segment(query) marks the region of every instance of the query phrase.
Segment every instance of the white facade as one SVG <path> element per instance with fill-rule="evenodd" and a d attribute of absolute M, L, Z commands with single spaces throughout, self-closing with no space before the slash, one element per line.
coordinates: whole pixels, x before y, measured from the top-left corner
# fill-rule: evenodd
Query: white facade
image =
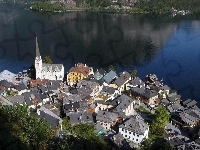
<path fill-rule="evenodd" d="M 119 128 L 119 132 L 123 135 L 124 138 L 134 142 L 135 143 L 137 143 L 138 144 L 142 142 L 144 138 L 148 138 L 149 127 L 144 133 L 144 134 L 141 135 L 133 132 L 134 131 L 129 130 L 125 128 Z"/>
<path fill-rule="evenodd" d="M 37 37 L 36 39 L 36 54 L 35 63 L 36 75 L 36 79 L 41 79 L 58 80 L 63 80 L 64 76 L 64 68 L 63 64 L 48 64 L 42 63 L 42 59 L 39 52 L 39 46 L 38 48 Z"/>

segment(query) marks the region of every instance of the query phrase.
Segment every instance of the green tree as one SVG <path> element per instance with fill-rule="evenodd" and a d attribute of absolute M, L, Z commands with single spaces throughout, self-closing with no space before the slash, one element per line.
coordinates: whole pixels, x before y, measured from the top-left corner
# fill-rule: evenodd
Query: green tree
<path fill-rule="evenodd" d="M 112 71 L 111 70 L 115 72 L 116 72 L 116 71 L 113 65 L 111 65 L 108 67 L 108 71 Z"/>
<path fill-rule="evenodd" d="M 43 63 L 52 64 L 53 63 L 50 57 L 51 56 L 45 56 L 43 60 Z"/>
<path fill-rule="evenodd" d="M 156 111 L 154 116 L 153 119 L 151 126 L 151 132 L 157 135 L 159 135 L 163 136 L 164 132 L 164 128 L 168 122 L 170 117 L 170 115 L 166 108 L 162 106 L 159 106 Z"/>
<path fill-rule="evenodd" d="M 135 78 L 137 74 L 137 70 L 133 70 L 135 71 L 131 71 L 130 74 L 132 79 L 134 79 Z"/>

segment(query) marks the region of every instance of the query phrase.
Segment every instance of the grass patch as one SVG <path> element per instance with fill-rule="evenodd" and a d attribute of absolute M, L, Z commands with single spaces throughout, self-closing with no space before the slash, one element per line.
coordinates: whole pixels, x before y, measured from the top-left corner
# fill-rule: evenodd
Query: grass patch
<path fill-rule="evenodd" d="M 138 108 L 142 113 L 149 114 L 151 112 L 149 111 L 142 106 L 138 106 L 140 107 Z"/>

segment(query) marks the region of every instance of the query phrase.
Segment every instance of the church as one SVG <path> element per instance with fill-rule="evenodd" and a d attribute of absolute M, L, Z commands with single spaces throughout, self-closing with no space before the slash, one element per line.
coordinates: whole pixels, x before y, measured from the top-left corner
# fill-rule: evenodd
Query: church
<path fill-rule="evenodd" d="M 38 45 L 37 36 L 36 39 L 36 50 L 35 65 L 36 75 L 36 79 L 41 79 L 58 80 L 63 80 L 64 76 L 64 68 L 63 64 L 50 64 L 42 63 L 42 59 L 40 54 Z"/>

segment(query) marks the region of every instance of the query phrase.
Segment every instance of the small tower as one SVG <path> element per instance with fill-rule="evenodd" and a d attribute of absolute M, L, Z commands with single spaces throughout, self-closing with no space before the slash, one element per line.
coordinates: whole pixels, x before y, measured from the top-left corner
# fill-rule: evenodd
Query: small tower
<path fill-rule="evenodd" d="M 40 78 L 41 80 L 42 78 L 42 72 L 41 74 L 42 70 L 42 59 L 40 55 L 38 43 L 37 38 L 36 36 L 36 50 L 35 65 L 36 75 L 36 79 Z"/>

